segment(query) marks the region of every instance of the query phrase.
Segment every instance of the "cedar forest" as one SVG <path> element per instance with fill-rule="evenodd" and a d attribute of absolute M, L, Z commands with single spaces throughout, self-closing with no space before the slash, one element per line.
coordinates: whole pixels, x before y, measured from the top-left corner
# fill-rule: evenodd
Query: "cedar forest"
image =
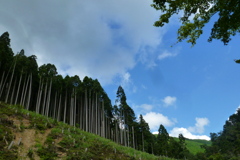
<path fill-rule="evenodd" d="M 192 155 L 186 147 L 185 138 L 181 133 L 179 136 L 179 142 L 170 136 L 163 125 L 159 125 L 159 132 L 157 136 L 151 133 L 148 123 L 144 120 L 142 115 L 137 119 L 133 110 L 127 103 L 127 98 L 122 87 L 119 85 L 116 95 L 116 100 L 113 106 L 108 96 L 97 79 L 93 80 L 91 77 L 86 77 L 82 80 L 76 75 L 71 77 L 69 76 L 64 77 L 57 72 L 57 68 L 52 64 L 45 64 L 38 67 L 36 55 L 26 56 L 23 50 L 14 55 L 10 43 L 9 32 L 4 32 L 0 38 L 0 101 L 5 103 L 23 106 L 26 109 L 63 122 L 79 128 L 85 131 L 102 136 L 124 146 L 131 147 L 137 150 L 157 155 L 166 156 L 179 159 L 232 159 L 238 159 L 240 156 L 240 109 L 227 120 L 221 132 L 210 134 L 212 145 L 210 146 L 204 145 L 205 152 Z"/>

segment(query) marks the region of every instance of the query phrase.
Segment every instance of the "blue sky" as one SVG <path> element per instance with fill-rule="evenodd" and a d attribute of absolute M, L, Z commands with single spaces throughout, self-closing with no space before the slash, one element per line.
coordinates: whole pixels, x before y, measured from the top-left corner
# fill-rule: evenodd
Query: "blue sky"
<path fill-rule="evenodd" d="M 102 0 L 80 1 L 75 0 L 70 1 L 25 0 L 21 1 L 14 0 L 10 1 L 4 1 L 0 7 L 0 32 L 9 31 L 12 47 L 15 53 L 24 48 L 26 55 L 37 55 L 39 65 L 46 63 L 54 63 L 61 75 L 79 75 L 82 80 L 85 75 L 98 79 L 114 104 L 118 86 L 122 85 L 127 96 L 127 102 L 134 109 L 136 116 L 142 114 L 153 132 L 157 131 L 160 124 L 164 124 L 171 136 L 177 136 L 181 133 L 188 138 L 198 138 L 209 139 L 210 132 L 219 132 L 230 115 L 234 113 L 240 104 L 240 65 L 233 61 L 239 58 L 239 36 L 233 37 L 232 41 L 226 47 L 219 41 L 207 42 L 213 22 L 206 25 L 203 34 L 194 47 L 184 42 L 175 44 L 177 36 L 177 30 L 180 24 L 177 16 L 173 17 L 168 25 L 162 28 L 153 27 L 154 22 L 161 14 L 150 7 L 152 1 L 134 0 L 129 1 L 125 0 L 117 1 Z"/>

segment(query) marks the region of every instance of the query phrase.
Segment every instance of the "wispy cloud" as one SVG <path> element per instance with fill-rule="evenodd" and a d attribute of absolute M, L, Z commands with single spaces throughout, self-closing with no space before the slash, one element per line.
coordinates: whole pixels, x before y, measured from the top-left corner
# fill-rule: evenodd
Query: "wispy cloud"
<path fill-rule="evenodd" d="M 140 105 L 132 104 L 132 106 L 137 115 L 142 114 L 144 114 L 150 112 L 154 109 L 154 105 L 150 104 L 142 104 Z"/>
<path fill-rule="evenodd" d="M 162 60 L 169 57 L 173 57 L 177 56 L 177 53 L 172 53 L 168 51 L 164 51 L 164 52 L 158 55 L 158 59 L 161 60 Z"/>
<path fill-rule="evenodd" d="M 135 93 L 137 90 L 137 88 L 132 81 L 131 76 L 132 75 L 128 72 L 126 72 L 120 76 L 121 81 L 120 83 L 121 85 L 124 89 L 130 91 L 128 92 L 132 92 Z"/>
<path fill-rule="evenodd" d="M 166 96 L 163 100 L 162 98 L 162 102 L 163 102 L 165 107 L 167 107 L 175 105 L 175 104 L 177 100 L 177 98 L 176 97 Z"/>
<path fill-rule="evenodd" d="M 139 107 L 145 110 L 146 111 L 151 111 L 153 108 L 153 106 L 149 104 L 143 104 Z"/>

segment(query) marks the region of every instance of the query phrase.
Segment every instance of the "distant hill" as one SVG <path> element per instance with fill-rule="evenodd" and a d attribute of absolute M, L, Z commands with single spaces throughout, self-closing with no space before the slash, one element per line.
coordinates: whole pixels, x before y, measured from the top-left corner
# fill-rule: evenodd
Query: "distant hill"
<path fill-rule="evenodd" d="M 129 147 L 124 147 L 97 135 L 86 132 L 74 127 L 41 115 L 23 109 L 19 106 L 11 106 L 0 103 L 0 160 L 5 159 L 7 160 L 24 159 L 36 160 L 41 159 L 45 160 L 60 159 L 84 159 L 88 160 L 92 159 L 103 160 L 116 160 L 120 159 L 127 160 L 140 160 L 161 160 L 159 159 L 172 160 L 165 157 L 159 157 L 143 152 L 141 152 Z"/>
<path fill-rule="evenodd" d="M 190 152 L 191 153 L 195 155 L 196 153 L 200 152 L 204 152 L 204 149 L 200 147 L 203 145 L 207 145 L 209 146 L 211 145 L 211 141 L 196 139 L 186 139 L 187 148 Z M 177 140 L 179 139 L 174 137 L 175 140 Z"/>
<path fill-rule="evenodd" d="M 211 145 L 211 141 L 196 139 L 187 139 L 185 140 L 187 147 L 187 148 L 190 152 L 191 153 L 194 155 L 199 152 L 204 152 L 204 149 L 200 147 L 203 145 L 211 146 L 209 145 Z M 174 137 L 173 136 L 174 140 L 178 141 L 178 138 Z M 157 136 L 157 134 L 154 135 Z"/>

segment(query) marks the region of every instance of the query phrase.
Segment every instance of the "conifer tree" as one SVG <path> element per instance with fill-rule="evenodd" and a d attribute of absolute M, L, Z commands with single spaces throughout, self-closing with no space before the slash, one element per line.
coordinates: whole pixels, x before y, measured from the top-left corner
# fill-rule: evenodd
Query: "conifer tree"
<path fill-rule="evenodd" d="M 158 150 L 158 155 L 168 155 L 167 151 L 169 138 L 169 135 L 167 131 L 163 125 L 161 124 L 158 131 L 157 141 L 158 143 L 158 148 L 157 146 Z"/>

